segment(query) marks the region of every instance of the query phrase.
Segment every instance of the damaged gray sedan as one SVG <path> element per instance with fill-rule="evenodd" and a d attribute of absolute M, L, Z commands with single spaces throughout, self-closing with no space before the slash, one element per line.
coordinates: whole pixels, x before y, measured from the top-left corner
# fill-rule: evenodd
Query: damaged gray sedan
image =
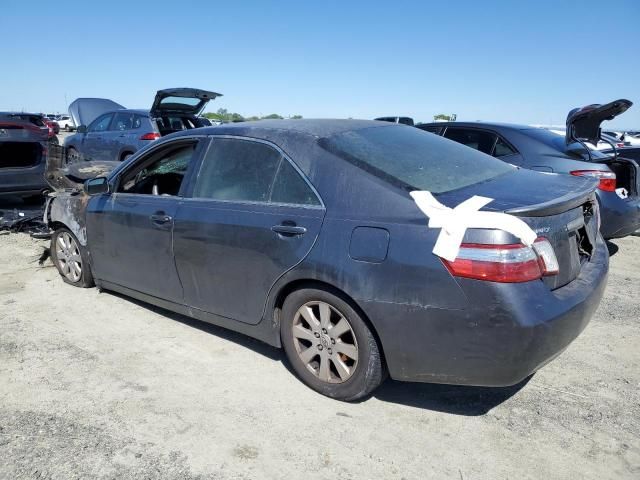
<path fill-rule="evenodd" d="M 244 123 L 197 129 L 163 137 L 104 175 L 110 166 L 83 163 L 47 174 L 58 190 L 49 200 L 44 218 L 53 230 L 51 257 L 65 282 L 82 287 L 96 286 L 249 335 L 285 350 L 292 367 L 303 382 L 326 396 L 353 401 L 372 392 L 388 375 L 397 380 L 505 387 L 519 382 L 561 353 L 584 329 L 600 301 L 608 272 L 608 251 L 598 230 L 599 214 L 594 194 L 597 182 L 589 178 L 548 175 L 517 168 L 459 144 L 404 125 L 354 120 L 280 120 Z M 433 253 L 441 229 L 427 227 L 428 220 L 411 197 L 417 192 L 432 194 L 442 208 L 452 208 L 475 195 L 492 198 L 481 213 L 514 217 L 534 236 L 529 242 L 498 228 L 467 228 L 457 255 L 447 260 Z"/>

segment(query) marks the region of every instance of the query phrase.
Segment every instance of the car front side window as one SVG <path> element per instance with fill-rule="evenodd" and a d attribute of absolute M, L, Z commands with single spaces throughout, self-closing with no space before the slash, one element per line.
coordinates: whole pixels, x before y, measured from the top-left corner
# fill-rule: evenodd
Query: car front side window
<path fill-rule="evenodd" d="M 136 162 L 136 166 L 125 174 L 119 184 L 118 192 L 134 194 L 161 195 L 177 196 L 189 166 L 193 160 L 197 143 L 193 142 L 186 143 L 181 142 L 177 145 L 171 145 L 154 152 Z"/>
<path fill-rule="evenodd" d="M 93 122 L 91 124 L 88 129 L 89 132 L 98 132 L 107 131 L 109 127 L 113 114 L 106 114 L 100 117 L 99 117 Z"/>

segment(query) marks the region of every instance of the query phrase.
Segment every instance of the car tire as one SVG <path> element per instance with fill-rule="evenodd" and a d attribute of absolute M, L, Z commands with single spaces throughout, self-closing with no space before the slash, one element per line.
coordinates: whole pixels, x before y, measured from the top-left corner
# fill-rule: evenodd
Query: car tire
<path fill-rule="evenodd" d="M 65 126 L 65 131 L 68 132 L 72 131 L 71 130 L 71 127 L 68 125 Z"/>
<path fill-rule="evenodd" d="M 373 333 L 362 317 L 349 302 L 328 290 L 317 288 L 304 288 L 293 292 L 285 299 L 281 313 L 281 337 L 283 346 L 291 366 L 301 380 L 312 389 L 331 398 L 346 401 L 357 400 L 369 394 L 382 383 L 386 375 L 381 350 Z"/>
<path fill-rule="evenodd" d="M 81 245 L 74 234 L 66 228 L 59 228 L 52 234 L 50 250 L 52 260 L 63 280 L 68 284 L 82 288 L 89 288 L 95 286 L 92 274 L 87 250 Z"/>
<path fill-rule="evenodd" d="M 66 157 L 67 164 L 75 163 L 76 162 L 80 160 L 80 155 L 78 151 L 73 147 L 69 147 L 67 150 Z"/>
<path fill-rule="evenodd" d="M 120 161 L 124 161 L 126 160 L 133 155 L 133 153 L 127 152 L 123 154 L 122 153 Z"/>

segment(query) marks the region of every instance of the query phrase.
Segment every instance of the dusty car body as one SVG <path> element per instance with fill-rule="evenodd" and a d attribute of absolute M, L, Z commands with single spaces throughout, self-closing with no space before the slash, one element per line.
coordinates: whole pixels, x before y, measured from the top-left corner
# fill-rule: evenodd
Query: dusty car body
<path fill-rule="evenodd" d="M 244 333 L 285 350 L 297 374 L 309 387 L 334 398 L 352 400 L 365 395 L 383 381 L 385 368 L 397 380 L 496 386 L 515 384 L 555 357 L 585 328 L 602 295 L 608 271 L 608 252 L 599 231 L 594 179 L 542 174 L 509 166 L 486 155 L 407 126 L 379 122 L 327 120 L 283 120 L 224 125 L 170 135 L 134 155 L 103 177 L 68 184 L 48 200 L 45 219 L 54 231 L 51 255 L 64 280 L 78 287 L 96 285 L 205 321 Z M 440 230 L 432 229 L 408 193 L 428 187 L 443 204 L 453 207 L 476 194 L 495 199 L 484 209 L 517 216 L 539 234 L 556 259 L 557 268 L 544 270 L 549 265 L 507 232 L 490 228 L 467 229 L 459 263 L 446 263 L 431 252 Z M 496 267 L 499 276 L 482 270 Z M 489 261 L 494 251 L 501 260 Z"/>

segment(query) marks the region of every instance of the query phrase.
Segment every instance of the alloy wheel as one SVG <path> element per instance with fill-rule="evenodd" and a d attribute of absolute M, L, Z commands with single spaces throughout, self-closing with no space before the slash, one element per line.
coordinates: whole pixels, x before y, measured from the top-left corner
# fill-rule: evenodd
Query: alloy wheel
<path fill-rule="evenodd" d="M 350 379 L 358 365 L 358 347 L 356 337 L 352 327 L 347 318 L 334 307 L 328 303 L 321 301 L 312 301 L 304 304 L 297 310 L 292 326 L 292 330 L 295 349 L 300 359 L 308 370 L 314 374 L 319 380 L 329 383 L 342 383 Z"/>
<path fill-rule="evenodd" d="M 74 283 L 78 282 L 80 280 L 82 273 L 82 260 L 79 248 L 74 238 L 67 232 L 63 232 L 57 237 L 56 244 L 56 256 L 59 270 L 67 279 Z"/>

